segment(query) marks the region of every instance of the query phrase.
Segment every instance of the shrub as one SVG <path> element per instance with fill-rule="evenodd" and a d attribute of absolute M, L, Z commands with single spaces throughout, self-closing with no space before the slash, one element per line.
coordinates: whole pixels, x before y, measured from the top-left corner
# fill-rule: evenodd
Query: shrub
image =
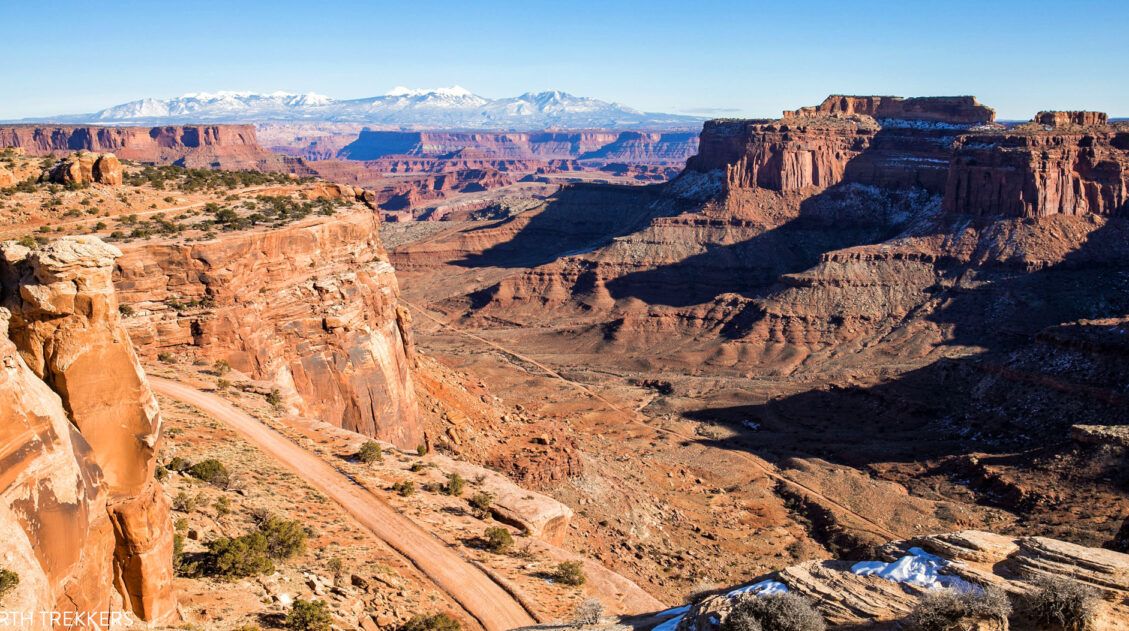
<path fill-rule="evenodd" d="M 167 469 L 182 473 L 188 470 L 192 466 L 191 463 L 182 457 L 176 456 L 171 459 L 166 466 Z"/>
<path fill-rule="evenodd" d="M 601 602 L 595 599 L 587 599 L 579 604 L 574 611 L 573 620 L 574 624 L 596 624 L 600 623 L 604 614 L 604 608 Z"/>
<path fill-rule="evenodd" d="M 230 372 L 231 368 L 230 364 L 225 360 L 221 359 L 215 361 L 213 365 L 213 372 L 218 376 L 222 376 Z"/>
<path fill-rule="evenodd" d="M 933 590 L 926 592 L 910 615 L 910 628 L 916 631 L 948 631 L 959 628 L 957 625 L 964 621 L 983 620 L 1006 621 L 1011 612 L 1011 603 L 1002 591 L 994 588 L 987 588 L 981 591 L 960 591 L 951 589 Z"/>
<path fill-rule="evenodd" d="M 1096 590 L 1080 582 L 1064 578 L 1047 576 L 1035 581 L 1036 590 L 1025 598 L 1025 613 L 1037 622 L 1047 625 L 1053 625 L 1069 631 L 1084 631 L 1089 629 L 1096 612 L 1098 597 Z"/>
<path fill-rule="evenodd" d="M 207 459 L 194 464 L 187 469 L 187 473 L 191 476 L 221 488 L 226 488 L 230 480 L 230 474 L 224 465 L 219 461 L 215 459 Z"/>
<path fill-rule="evenodd" d="M 176 362 L 175 357 L 172 353 L 166 352 L 160 352 L 157 357 L 160 362 L 168 364 L 172 364 Z"/>
<path fill-rule="evenodd" d="M 495 498 L 494 494 L 484 491 L 480 491 L 470 498 L 470 505 L 479 513 L 484 515 L 488 513 Z"/>
<path fill-rule="evenodd" d="M 407 622 L 401 626 L 399 631 L 461 631 L 461 625 L 457 620 L 445 613 L 439 613 L 425 616 L 421 615 L 414 616 Z"/>
<path fill-rule="evenodd" d="M 327 603 L 321 600 L 305 601 L 301 599 L 296 599 L 285 619 L 284 628 L 296 631 L 330 631 L 332 620 Z"/>
<path fill-rule="evenodd" d="M 235 538 L 223 537 L 206 543 L 208 553 L 205 559 L 205 568 L 207 573 L 226 578 L 240 578 L 258 575 L 272 571 L 274 566 L 268 551 L 268 539 L 260 532 L 252 532 Z"/>
<path fill-rule="evenodd" d="M 552 577 L 555 581 L 566 585 L 575 586 L 582 586 L 587 580 L 583 570 L 583 564 L 579 561 L 567 561 L 558 564 L 552 573 Z"/>
<path fill-rule="evenodd" d="M 282 399 L 280 391 L 278 388 L 274 388 L 265 397 L 267 403 L 276 409 L 276 410 L 280 408 L 282 404 Z"/>
<path fill-rule="evenodd" d="M 344 564 L 341 558 L 335 556 L 327 560 L 326 567 L 337 577 L 341 576 L 344 570 Z"/>
<path fill-rule="evenodd" d="M 826 626 L 820 614 L 815 610 L 807 599 L 791 593 L 767 596 L 745 595 L 721 624 L 721 631 L 824 631 Z"/>
<path fill-rule="evenodd" d="M 383 458 L 381 445 L 375 441 L 368 441 L 361 445 L 355 457 L 361 462 L 367 464 L 382 462 Z"/>
<path fill-rule="evenodd" d="M 417 455 L 421 457 L 427 455 L 428 449 L 425 444 L 419 444 L 416 449 Z"/>
<path fill-rule="evenodd" d="M 195 510 L 198 502 L 197 498 L 191 497 L 181 490 L 172 500 L 172 509 L 178 512 L 189 513 Z"/>
<path fill-rule="evenodd" d="M 397 493 L 402 497 L 407 497 L 413 495 L 415 491 L 415 483 L 410 480 L 403 480 L 393 483 L 392 490 Z"/>
<path fill-rule="evenodd" d="M 484 532 L 484 539 L 486 543 L 486 548 L 493 552 L 500 554 L 506 552 L 512 548 L 514 543 L 514 539 L 509 531 L 502 527 L 489 527 Z"/>
<path fill-rule="evenodd" d="M 305 552 L 308 534 L 298 521 L 287 520 L 274 516 L 269 516 L 258 523 L 258 533 L 265 538 L 267 545 L 267 552 L 271 558 L 284 560 Z"/>
<path fill-rule="evenodd" d="M 163 481 L 167 479 L 169 474 L 168 469 L 163 466 L 159 465 L 155 467 L 154 472 L 155 479 L 158 481 Z"/>
<path fill-rule="evenodd" d="M 216 510 L 217 516 L 221 517 L 231 513 L 231 507 L 230 500 L 225 496 L 220 496 L 213 504 L 213 508 Z"/>
<path fill-rule="evenodd" d="M 216 382 L 216 390 L 223 391 L 231 387 L 232 383 L 228 380 L 223 378 L 219 378 Z"/>
<path fill-rule="evenodd" d="M 3 602 L 7 595 L 18 586 L 20 579 L 18 574 L 6 568 L 0 567 L 0 602 Z"/>
<path fill-rule="evenodd" d="M 119 314 L 123 317 L 128 317 L 133 316 L 134 312 L 133 308 L 129 305 L 125 304 L 119 304 L 118 308 Z"/>
<path fill-rule="evenodd" d="M 442 490 L 443 493 L 450 496 L 460 496 L 463 492 L 465 481 L 458 473 L 452 473 L 448 475 L 447 481 Z"/>

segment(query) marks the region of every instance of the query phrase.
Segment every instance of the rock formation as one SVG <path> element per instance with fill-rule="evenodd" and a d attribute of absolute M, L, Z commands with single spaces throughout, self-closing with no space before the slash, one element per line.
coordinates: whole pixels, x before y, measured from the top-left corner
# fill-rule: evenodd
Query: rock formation
<path fill-rule="evenodd" d="M 965 531 L 948 534 L 927 536 L 887 545 L 881 555 L 884 561 L 894 562 L 900 559 L 907 568 L 921 553 L 936 555 L 936 561 L 923 561 L 919 569 L 938 564 L 941 577 L 950 576 L 972 585 L 1000 588 L 1020 601 L 1012 616 L 1016 629 L 1034 628 L 1032 621 L 1025 617 L 1022 596 L 1034 590 L 1033 583 L 1043 577 L 1064 578 L 1084 584 L 1101 594 L 1102 603 L 1091 628 L 1095 631 L 1119 631 L 1129 628 L 1129 612 L 1125 604 L 1129 589 L 1129 555 L 1039 537 L 1015 538 L 976 531 Z M 905 618 L 926 591 L 936 587 L 925 582 L 925 576 L 893 573 L 889 579 L 861 572 L 857 563 L 835 561 L 812 561 L 783 569 L 764 578 L 761 589 L 786 590 L 810 599 L 830 625 L 851 628 L 883 628 Z M 686 630 L 707 631 L 718 629 L 735 598 L 759 596 L 725 594 L 706 598 L 687 612 L 677 628 Z M 972 628 L 1006 630 L 1007 625 Z"/>
<path fill-rule="evenodd" d="M 258 144 L 254 125 L 215 125 L 148 127 L 49 126 L 15 125 L 0 127 L 0 147 L 20 147 L 30 155 L 56 155 L 78 151 L 114 154 L 118 159 L 159 164 L 176 164 L 192 168 L 251 169 L 311 174 L 300 160 L 271 153 Z"/>
<path fill-rule="evenodd" d="M 243 232 L 195 243 L 142 244 L 126 248 L 114 281 L 123 304 L 129 304 L 135 313 L 124 321 L 136 345 L 148 355 L 175 348 L 190 350 L 209 360 L 222 359 L 250 377 L 270 382 L 294 408 L 336 425 L 413 449 L 423 442 L 410 369 L 412 361 L 409 314 L 398 303 L 398 283 L 379 238 L 379 219 L 369 212 L 353 212 L 264 232 Z M 340 194 L 338 187 L 330 184 L 322 193 Z"/>
<path fill-rule="evenodd" d="M 920 120 L 954 124 L 967 124 L 988 123 L 995 119 L 994 109 L 981 105 L 973 96 L 907 98 L 890 96 L 853 96 L 833 95 L 828 97 L 818 106 L 804 107 L 797 110 L 784 112 L 784 120 L 802 117 L 859 115 L 882 119 Z"/>
<path fill-rule="evenodd" d="M 113 186 L 118 186 L 122 185 L 123 172 L 121 163 L 113 153 L 97 154 L 81 151 L 64 158 L 42 173 L 41 180 L 60 184 L 69 185 L 103 184 Z"/>
<path fill-rule="evenodd" d="M 172 528 L 167 503 L 152 475 L 161 416 L 120 318 L 110 275 L 119 250 L 93 237 L 66 237 L 32 250 L 8 241 L 0 248 L 3 301 L 10 318 L 4 337 L 6 377 L 16 396 L 4 417 L 32 424 L 10 438 L 28 444 L 25 450 L 5 442 L 5 453 L 19 453 L 24 466 L 15 466 L 6 480 L 6 494 L 34 501 L 33 481 L 43 496 L 38 508 L 17 516 L 39 559 L 44 580 L 28 583 L 42 590 L 37 597 L 42 605 L 68 600 L 68 608 L 107 607 L 110 569 L 121 606 L 146 620 L 163 621 L 176 613 L 172 587 Z M 18 499 L 10 505 L 19 514 L 22 505 Z M 58 504 L 57 513 L 44 507 Z"/>

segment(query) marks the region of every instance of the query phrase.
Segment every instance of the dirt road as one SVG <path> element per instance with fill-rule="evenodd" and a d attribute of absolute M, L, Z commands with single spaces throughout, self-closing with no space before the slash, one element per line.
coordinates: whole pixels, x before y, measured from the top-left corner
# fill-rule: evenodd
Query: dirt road
<path fill-rule="evenodd" d="M 149 381 L 156 392 L 188 404 L 225 423 L 250 442 L 282 463 L 336 502 L 379 538 L 408 559 L 438 586 L 446 592 L 488 631 L 500 631 L 535 624 L 534 619 L 512 596 L 480 570 L 460 556 L 445 544 L 322 460 L 221 398 L 172 381 L 150 376 Z"/>

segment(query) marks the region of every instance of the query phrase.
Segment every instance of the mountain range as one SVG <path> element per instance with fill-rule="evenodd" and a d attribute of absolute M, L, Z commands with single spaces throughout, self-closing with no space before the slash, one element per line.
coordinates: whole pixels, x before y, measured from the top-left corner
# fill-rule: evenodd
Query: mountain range
<path fill-rule="evenodd" d="M 34 122 L 121 124 L 292 122 L 330 122 L 361 123 L 412 129 L 429 128 L 455 129 L 530 130 L 545 129 L 696 128 L 703 119 L 692 116 L 644 112 L 616 103 L 556 91 L 530 92 L 515 97 L 491 99 L 480 96 L 458 86 L 448 88 L 426 89 L 395 88 L 384 95 L 357 99 L 339 100 L 312 92 L 303 94 L 284 92 L 260 93 L 231 91 L 191 93 L 172 99 L 147 98 L 116 105 L 93 113 L 56 116 Z"/>

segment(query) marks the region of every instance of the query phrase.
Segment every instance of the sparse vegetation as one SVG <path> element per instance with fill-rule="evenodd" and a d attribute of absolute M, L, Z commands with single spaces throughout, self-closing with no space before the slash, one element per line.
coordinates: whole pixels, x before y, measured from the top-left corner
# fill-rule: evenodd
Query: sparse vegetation
<path fill-rule="evenodd" d="M 320 600 L 306 601 L 298 598 L 293 604 L 285 619 L 284 628 L 294 631 L 330 631 L 332 624 L 332 619 L 327 602 Z"/>
<path fill-rule="evenodd" d="M 294 520 L 286 520 L 270 514 L 257 520 L 258 530 L 267 540 L 267 551 L 272 559 L 284 560 L 303 553 L 306 548 L 306 544 L 309 534 L 299 522 Z"/>
<path fill-rule="evenodd" d="M 265 399 L 267 403 L 277 410 L 281 409 L 282 405 L 282 399 L 280 391 L 278 388 L 274 388 L 266 395 Z"/>
<path fill-rule="evenodd" d="M 124 304 L 119 304 L 118 309 L 120 315 L 127 318 L 132 316 L 134 313 L 134 309 L 130 305 Z"/>
<path fill-rule="evenodd" d="M 161 363 L 172 364 L 176 362 L 175 356 L 171 353 L 167 352 L 160 352 L 158 355 L 158 359 Z"/>
<path fill-rule="evenodd" d="M 222 517 L 231 513 L 231 504 L 229 499 L 225 496 L 221 496 L 216 499 L 213 505 L 218 517 Z"/>
<path fill-rule="evenodd" d="M 231 371 L 231 367 L 228 361 L 221 359 L 215 361 L 212 368 L 213 373 L 218 376 L 223 376 L 227 374 Z"/>
<path fill-rule="evenodd" d="M 427 445 L 421 444 L 417 446 L 416 451 L 417 455 L 421 457 L 427 455 L 428 450 Z"/>
<path fill-rule="evenodd" d="M 580 586 L 586 583 L 587 578 L 583 570 L 583 564 L 579 561 L 567 561 L 558 564 L 551 574 L 553 580 L 559 583 L 571 586 Z"/>
<path fill-rule="evenodd" d="M 0 566 L 0 603 L 2 603 L 8 595 L 11 592 L 17 587 L 20 581 L 19 575 L 15 572 Z"/>
<path fill-rule="evenodd" d="M 481 516 L 488 515 L 495 498 L 494 494 L 486 491 L 480 491 L 474 494 L 469 501 L 472 508 Z"/>
<path fill-rule="evenodd" d="M 188 474 L 196 478 L 220 488 L 226 488 L 230 482 L 231 478 L 230 472 L 227 469 L 221 462 L 215 459 L 206 459 L 190 466 L 187 470 Z"/>
<path fill-rule="evenodd" d="M 1094 589 L 1077 581 L 1059 577 L 1043 577 L 1035 582 L 1035 590 L 1024 599 L 1024 612 L 1036 622 L 1069 631 L 1086 631 L 1091 628 L 1098 604 L 1098 594 Z"/>
<path fill-rule="evenodd" d="M 992 588 L 987 588 L 981 591 L 960 591 L 951 589 L 933 590 L 926 592 L 909 617 L 910 627 L 913 631 L 950 631 L 962 628 L 960 623 L 985 620 L 1006 621 L 1011 612 L 1011 603 L 1002 591 Z"/>
<path fill-rule="evenodd" d="M 745 595 L 721 624 L 721 631 L 825 631 L 826 625 L 822 618 L 807 599 L 791 593 L 763 596 Z"/>
<path fill-rule="evenodd" d="M 274 566 L 268 551 L 268 540 L 261 532 L 255 531 L 234 538 L 222 537 L 206 543 L 207 553 L 204 557 L 202 566 L 204 573 L 222 578 L 242 578 L 271 572 Z"/>
<path fill-rule="evenodd" d="M 383 454 L 381 446 L 378 442 L 370 440 L 361 445 L 356 455 L 357 460 L 366 464 L 378 463 L 383 461 Z"/>
<path fill-rule="evenodd" d="M 465 484 L 465 480 L 457 473 L 452 473 L 448 475 L 446 483 L 441 489 L 444 494 L 451 496 L 461 496 L 463 492 Z"/>
<path fill-rule="evenodd" d="M 177 512 L 190 513 L 197 507 L 198 501 L 195 497 L 190 496 L 182 490 L 172 499 L 172 509 Z"/>
<path fill-rule="evenodd" d="M 486 543 L 486 548 L 492 552 L 499 554 L 507 552 L 513 548 L 514 540 L 511 534 L 506 528 L 500 527 L 488 527 L 484 533 L 484 539 Z"/>
<path fill-rule="evenodd" d="M 585 625 L 601 623 L 604 613 L 604 608 L 602 603 L 598 600 L 589 598 L 580 603 L 576 608 L 573 615 L 573 623 Z"/>
<path fill-rule="evenodd" d="M 430 615 L 418 615 L 414 616 L 407 622 L 400 627 L 399 631 L 461 631 L 461 624 L 449 615 L 444 613 L 439 613 Z"/>
<path fill-rule="evenodd" d="M 392 490 L 402 497 L 408 497 L 414 494 L 416 489 L 414 481 L 410 480 L 403 480 L 393 483 Z"/>

